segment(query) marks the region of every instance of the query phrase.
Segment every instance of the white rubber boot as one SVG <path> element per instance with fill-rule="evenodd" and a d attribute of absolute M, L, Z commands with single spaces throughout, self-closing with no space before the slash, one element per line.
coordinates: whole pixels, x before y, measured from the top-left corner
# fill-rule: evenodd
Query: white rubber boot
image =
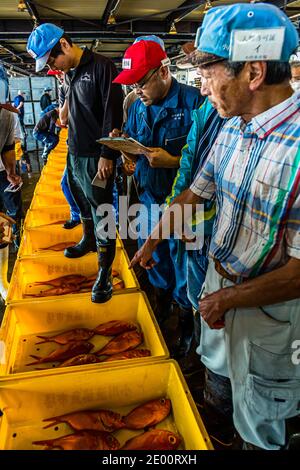
<path fill-rule="evenodd" d="M 9 285 L 7 281 L 8 263 L 9 249 L 9 245 L 7 245 L 7 246 L 1 249 L 0 250 L 0 294 L 4 301 L 6 299 Z"/>

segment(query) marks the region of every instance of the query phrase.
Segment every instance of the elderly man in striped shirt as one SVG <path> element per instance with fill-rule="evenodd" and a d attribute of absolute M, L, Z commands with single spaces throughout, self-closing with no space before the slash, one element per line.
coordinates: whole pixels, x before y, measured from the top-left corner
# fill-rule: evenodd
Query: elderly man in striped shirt
<path fill-rule="evenodd" d="M 207 159 L 190 188 L 177 197 L 174 202 L 182 206 L 216 198 L 217 210 L 210 250 L 210 259 L 202 297 L 199 304 L 202 326 L 200 347 L 203 362 L 212 375 L 229 377 L 232 388 L 234 425 L 244 441 L 244 448 L 281 449 L 286 445 L 286 420 L 300 413 L 300 299 L 300 93 L 294 93 L 290 86 L 289 58 L 299 44 L 297 32 L 284 13 L 274 6 L 263 4 L 237 4 L 222 8 L 213 8 L 206 14 L 197 46 L 198 50 L 196 57 L 213 103 L 221 116 L 230 118 L 221 131 Z M 159 224 L 132 261 L 148 269 L 153 265 L 152 253 L 162 237 L 161 227 L 168 218 L 168 209 Z M 224 328 L 220 329 L 220 321 L 224 320 Z M 176 232 L 176 220 L 173 228 Z"/>

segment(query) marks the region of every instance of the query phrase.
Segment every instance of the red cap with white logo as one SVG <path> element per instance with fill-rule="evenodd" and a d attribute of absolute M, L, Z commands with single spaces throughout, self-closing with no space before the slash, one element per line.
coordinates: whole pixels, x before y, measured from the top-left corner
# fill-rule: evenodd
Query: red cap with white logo
<path fill-rule="evenodd" d="M 126 85 L 131 85 L 140 81 L 149 71 L 159 67 L 162 65 L 169 65 L 170 63 L 166 53 L 157 42 L 151 41 L 141 40 L 128 48 L 125 53 L 122 63 L 123 70 L 113 81 L 113 83 L 118 83 Z"/>

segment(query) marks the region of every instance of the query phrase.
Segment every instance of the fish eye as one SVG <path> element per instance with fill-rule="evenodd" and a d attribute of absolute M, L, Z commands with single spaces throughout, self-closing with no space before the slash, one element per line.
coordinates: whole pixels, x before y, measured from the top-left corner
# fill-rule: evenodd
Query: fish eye
<path fill-rule="evenodd" d="M 161 398 L 163 399 L 160 399 L 160 402 L 163 406 L 166 402 L 165 398 Z"/>
<path fill-rule="evenodd" d="M 171 435 L 168 437 L 169 444 L 170 443 L 171 444 L 175 444 L 176 443 L 176 439 L 175 436 Z"/>

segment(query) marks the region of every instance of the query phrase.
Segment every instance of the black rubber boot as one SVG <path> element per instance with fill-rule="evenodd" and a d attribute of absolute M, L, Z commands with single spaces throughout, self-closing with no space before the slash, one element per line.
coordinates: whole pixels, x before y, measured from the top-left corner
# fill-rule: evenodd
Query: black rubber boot
<path fill-rule="evenodd" d="M 70 247 L 64 250 L 64 256 L 71 258 L 77 258 L 81 257 L 90 252 L 96 252 L 97 250 L 96 245 L 96 241 L 94 233 L 94 225 L 93 220 L 87 219 L 82 219 L 83 233 L 83 237 L 77 245 Z"/>
<path fill-rule="evenodd" d="M 92 293 L 91 298 L 92 302 L 99 303 L 103 303 L 108 301 L 112 296 L 113 287 L 112 284 L 112 266 L 115 255 L 116 245 L 115 240 L 111 240 L 108 245 L 103 245 L 98 242 L 97 241 L 98 264 L 99 268 L 98 275 L 92 289 Z"/>
<path fill-rule="evenodd" d="M 190 351 L 194 333 L 194 318 L 192 308 L 188 309 L 184 308 L 180 306 L 179 309 L 179 316 L 178 320 L 179 332 L 179 337 L 177 341 L 177 344 L 174 349 L 173 357 L 177 359 L 181 358 L 187 355 Z"/>
<path fill-rule="evenodd" d="M 154 290 L 155 298 L 155 302 L 154 311 L 156 319 L 159 325 L 161 325 L 167 320 L 170 315 L 171 311 L 173 294 L 173 289 L 168 290 L 160 288 L 155 287 Z"/>
<path fill-rule="evenodd" d="M 69 219 L 71 220 L 67 220 L 63 225 L 63 228 L 66 229 L 71 229 L 75 227 L 80 224 L 81 224 L 81 220 L 77 220 Z"/>

